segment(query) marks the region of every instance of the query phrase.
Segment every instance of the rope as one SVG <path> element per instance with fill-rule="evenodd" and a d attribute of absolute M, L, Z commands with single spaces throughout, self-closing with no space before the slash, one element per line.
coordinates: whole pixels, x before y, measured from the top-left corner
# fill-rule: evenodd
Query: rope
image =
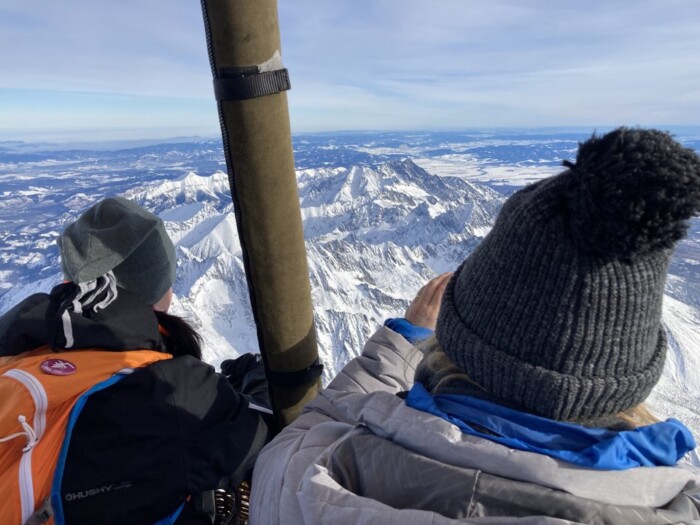
<path fill-rule="evenodd" d="M 27 445 L 21 450 L 24 452 L 28 452 L 36 445 L 37 441 L 37 437 L 35 432 L 33 428 L 27 423 L 24 415 L 19 415 L 18 420 L 23 430 L 0 439 L 0 443 L 9 441 L 18 437 L 25 436 L 27 439 Z"/>

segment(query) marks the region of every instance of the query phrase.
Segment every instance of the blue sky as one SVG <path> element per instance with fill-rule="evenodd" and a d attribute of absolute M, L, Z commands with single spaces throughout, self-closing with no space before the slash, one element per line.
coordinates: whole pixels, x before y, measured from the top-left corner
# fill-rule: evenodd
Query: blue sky
<path fill-rule="evenodd" d="M 293 131 L 458 129 L 491 127 L 657 125 L 700 125 L 700 2 L 696 0 L 488 0 L 279 0 L 283 59 L 291 74 L 290 111 Z M 91 138 L 142 138 L 193 135 L 216 136 L 219 130 L 198 0 L 63 0 L 59 2 L 0 0 L 0 139 Z"/>

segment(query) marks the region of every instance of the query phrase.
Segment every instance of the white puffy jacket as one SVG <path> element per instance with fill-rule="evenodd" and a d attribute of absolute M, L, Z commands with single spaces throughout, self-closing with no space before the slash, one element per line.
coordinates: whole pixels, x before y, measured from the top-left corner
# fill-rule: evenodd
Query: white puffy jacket
<path fill-rule="evenodd" d="M 368 341 L 361 356 L 351 361 L 321 394 L 305 408 L 303 414 L 272 441 L 260 454 L 254 472 L 251 505 L 251 524 L 359 524 L 436 525 L 460 523 L 490 524 L 581 523 L 617 524 L 648 523 L 700 523 L 700 473 L 680 467 L 637 468 L 621 471 L 604 471 L 581 468 L 540 454 L 511 449 L 484 439 L 464 434 L 448 422 L 407 406 L 396 393 L 410 389 L 415 367 L 421 356 L 403 337 L 383 327 Z"/>

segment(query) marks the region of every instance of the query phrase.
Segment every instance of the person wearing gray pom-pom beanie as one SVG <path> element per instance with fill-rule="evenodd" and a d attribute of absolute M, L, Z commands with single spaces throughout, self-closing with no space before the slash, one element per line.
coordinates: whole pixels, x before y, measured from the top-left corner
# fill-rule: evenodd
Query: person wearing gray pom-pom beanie
<path fill-rule="evenodd" d="M 492 231 L 457 271 L 447 287 L 437 322 L 436 336 L 446 355 L 480 387 L 471 393 L 548 418 L 579 421 L 611 416 L 636 406 L 647 397 L 661 375 L 667 346 L 661 320 L 661 306 L 668 265 L 674 243 L 686 234 L 689 217 L 700 209 L 700 176 L 697 155 L 662 132 L 623 128 L 581 144 L 576 163 L 565 163 L 569 170 L 516 192 L 505 204 Z"/>
<path fill-rule="evenodd" d="M 361 356 L 350 362 L 298 419 L 263 449 L 255 469 L 251 509 L 252 523 L 355 523 L 410 524 L 487 523 L 509 524 L 554 523 L 648 524 L 700 522 L 700 472 L 678 461 L 696 446 L 691 432 L 678 420 L 657 421 L 642 405 L 661 375 L 666 355 L 666 341 L 661 320 L 661 305 L 669 260 L 675 243 L 685 235 L 689 219 L 700 211 L 700 157 L 661 131 L 621 128 L 582 143 L 575 163 L 566 162 L 564 172 L 521 189 L 506 201 L 492 230 L 454 273 L 440 275 L 421 289 L 402 320 L 391 320 L 368 341 Z"/>

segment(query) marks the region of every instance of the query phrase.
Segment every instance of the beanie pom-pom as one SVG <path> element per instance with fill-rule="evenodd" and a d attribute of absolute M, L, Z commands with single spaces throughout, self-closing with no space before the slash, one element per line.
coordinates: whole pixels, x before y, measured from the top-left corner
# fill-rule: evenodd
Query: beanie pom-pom
<path fill-rule="evenodd" d="M 667 133 L 654 130 L 619 128 L 601 137 L 594 136 L 580 145 L 576 163 L 563 162 L 570 170 L 566 199 L 569 212 L 571 234 L 580 249 L 590 253 L 630 258 L 656 250 L 670 248 L 686 234 L 689 219 L 700 211 L 700 158 L 693 150 L 683 147 Z"/>

